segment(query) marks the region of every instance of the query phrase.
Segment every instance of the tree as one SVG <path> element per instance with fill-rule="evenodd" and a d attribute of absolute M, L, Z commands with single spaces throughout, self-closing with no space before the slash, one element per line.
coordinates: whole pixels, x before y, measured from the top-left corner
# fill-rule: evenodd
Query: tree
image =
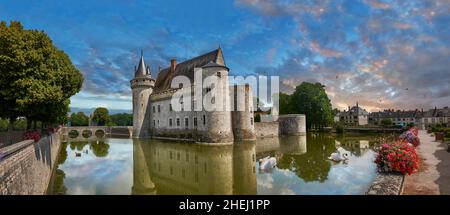
<path fill-rule="evenodd" d="M 70 118 L 71 126 L 88 126 L 89 122 L 89 118 L 83 112 L 79 112 L 77 113 L 72 113 L 71 117 Z"/>
<path fill-rule="evenodd" d="M 290 103 L 291 105 L 290 97 L 291 99 L 290 95 L 283 93 L 280 92 L 279 95 L 279 114 L 288 114 L 292 113 Z"/>
<path fill-rule="evenodd" d="M 302 82 L 301 84 L 297 86 L 293 94 L 290 96 L 289 101 L 288 109 L 290 113 L 305 114 L 306 118 L 306 125 L 308 129 L 315 128 L 322 128 L 327 125 L 331 124 L 333 121 L 333 112 L 331 102 L 326 93 L 323 85 L 319 83 Z"/>
<path fill-rule="evenodd" d="M 92 120 L 96 122 L 98 124 L 96 125 L 102 126 L 106 125 L 109 121 L 110 120 L 109 116 L 109 112 L 106 108 L 100 107 L 95 109 Z"/>
<path fill-rule="evenodd" d="M 5 21 L 0 23 L 0 117 L 9 119 L 9 130 L 11 130 L 13 122 L 20 116 L 27 117 L 28 128 L 30 128 L 31 122 L 38 119 L 46 124 L 57 123 L 62 123 L 67 113 L 68 109 L 69 98 L 81 90 L 83 79 L 83 75 L 75 67 L 65 53 L 54 46 L 51 40 L 45 32 L 34 30 L 25 30 L 20 22 L 12 21 L 8 27 Z"/>
<path fill-rule="evenodd" d="M 114 114 L 110 116 L 110 119 L 111 125 L 116 126 L 132 126 L 132 118 L 133 118 L 132 114 L 124 113 L 117 113 L 119 114 Z"/>
<path fill-rule="evenodd" d="M 381 120 L 381 125 L 384 127 L 389 127 L 393 125 L 393 124 L 392 120 L 388 118 L 385 118 Z"/>

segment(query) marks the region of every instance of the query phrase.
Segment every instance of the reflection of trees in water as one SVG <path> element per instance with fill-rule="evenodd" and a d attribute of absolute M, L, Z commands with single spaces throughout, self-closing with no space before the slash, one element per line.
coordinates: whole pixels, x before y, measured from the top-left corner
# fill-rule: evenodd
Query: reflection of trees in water
<path fill-rule="evenodd" d="M 278 168 L 283 169 L 288 169 L 304 180 L 305 182 L 318 181 L 323 182 L 327 180 L 328 174 L 331 168 L 331 164 L 328 158 L 335 150 L 335 140 L 331 135 L 316 134 L 314 135 L 308 134 L 307 145 L 307 153 L 298 155 L 293 155 L 288 153 L 284 154 L 280 159 L 278 163 Z"/>
<path fill-rule="evenodd" d="M 110 145 L 106 143 L 103 141 L 97 141 L 90 144 L 90 147 L 93 153 L 96 157 L 104 157 L 108 155 Z"/>
<path fill-rule="evenodd" d="M 67 190 L 66 186 L 64 184 L 65 172 L 59 169 L 57 169 L 55 174 L 54 177 L 55 177 L 54 179 L 52 193 L 50 194 L 55 195 L 65 195 Z"/>
<path fill-rule="evenodd" d="M 78 142 L 70 142 L 69 145 L 72 151 L 74 151 L 76 149 L 78 151 L 82 151 L 85 146 L 89 144 L 89 142 L 87 141 L 82 141 Z"/>
<path fill-rule="evenodd" d="M 67 142 L 63 142 L 61 145 L 61 150 L 58 157 L 57 165 L 63 164 L 66 160 L 68 155 L 67 150 Z"/>

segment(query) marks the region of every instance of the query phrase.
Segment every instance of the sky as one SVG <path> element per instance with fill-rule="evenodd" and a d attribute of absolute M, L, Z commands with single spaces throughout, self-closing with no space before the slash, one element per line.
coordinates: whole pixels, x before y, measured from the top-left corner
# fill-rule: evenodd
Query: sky
<path fill-rule="evenodd" d="M 221 1 L 199 0 L 186 1 L 164 0 L 141 1 L 133 0 L 100 0 L 96 1 L 48 0 L 37 1 L 23 0 L 0 0 L 0 21 L 20 20 L 25 28 L 43 30 L 51 37 L 55 45 L 67 53 L 76 67 L 83 73 L 85 80 L 81 92 L 71 98 L 71 107 L 88 108 L 102 106 L 111 109 L 131 110 L 131 91 L 129 82 L 132 78 L 142 50 L 147 64 L 151 68 L 152 76 L 156 78 L 159 65 L 164 68 L 169 66 L 171 57 L 179 62 L 221 47 L 231 75 L 280 75 L 280 90 L 290 94 L 303 81 L 323 83 L 334 107 L 343 110 L 357 102 L 367 110 L 431 108 L 450 105 L 450 0 L 306 0 L 302 1 L 284 0 L 225 0 Z"/>

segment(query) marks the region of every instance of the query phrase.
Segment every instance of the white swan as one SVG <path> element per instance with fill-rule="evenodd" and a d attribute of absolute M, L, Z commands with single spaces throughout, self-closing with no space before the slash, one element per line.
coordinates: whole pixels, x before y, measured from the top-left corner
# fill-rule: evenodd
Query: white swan
<path fill-rule="evenodd" d="M 332 153 L 328 159 L 338 162 L 348 160 L 349 152 L 342 148 L 343 147 L 338 147 L 336 151 L 337 152 Z"/>
<path fill-rule="evenodd" d="M 267 156 L 267 157 L 260 159 L 259 160 L 259 169 L 262 170 L 269 170 L 275 168 L 277 164 L 276 158 L 275 157 L 271 157 Z"/>

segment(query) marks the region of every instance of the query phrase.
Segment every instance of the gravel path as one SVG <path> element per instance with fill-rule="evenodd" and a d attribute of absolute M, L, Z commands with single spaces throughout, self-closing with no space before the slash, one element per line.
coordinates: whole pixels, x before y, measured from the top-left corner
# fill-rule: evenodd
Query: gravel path
<path fill-rule="evenodd" d="M 447 146 L 442 143 L 434 141 L 434 137 L 427 133 L 423 130 L 419 130 L 419 137 L 422 143 L 418 146 L 417 150 L 421 159 L 419 171 L 409 176 L 405 176 L 403 195 L 429 195 L 450 194 L 450 170 L 449 166 L 450 162 L 450 153 L 447 152 Z"/>

